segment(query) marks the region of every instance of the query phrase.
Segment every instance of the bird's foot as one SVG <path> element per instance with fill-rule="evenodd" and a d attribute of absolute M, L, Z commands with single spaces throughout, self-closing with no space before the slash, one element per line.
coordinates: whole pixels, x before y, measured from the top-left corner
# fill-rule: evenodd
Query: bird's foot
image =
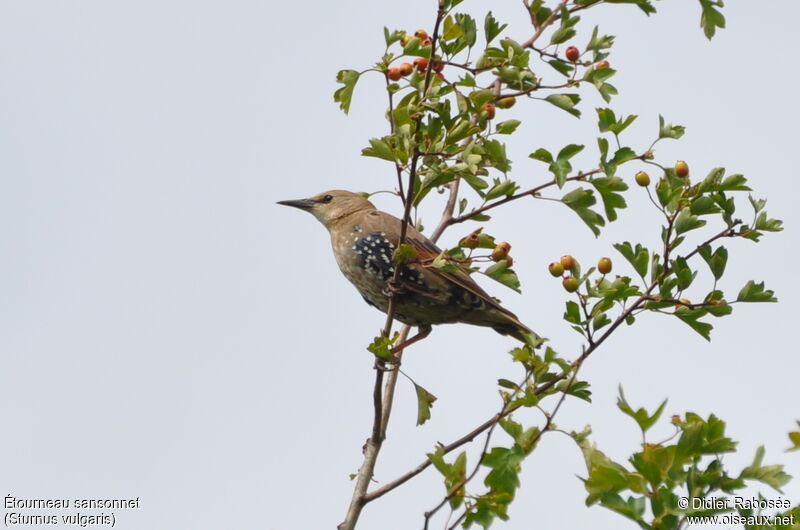
<path fill-rule="evenodd" d="M 406 291 L 405 287 L 401 284 L 395 283 L 390 279 L 385 285 L 382 292 L 385 296 L 390 297 L 396 295 L 405 293 Z"/>

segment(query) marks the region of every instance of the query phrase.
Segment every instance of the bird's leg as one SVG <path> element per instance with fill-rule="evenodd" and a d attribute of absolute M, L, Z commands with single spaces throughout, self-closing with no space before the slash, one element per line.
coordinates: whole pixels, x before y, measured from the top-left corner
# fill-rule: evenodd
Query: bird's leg
<path fill-rule="evenodd" d="M 418 325 L 418 333 L 412 337 L 404 341 L 400 344 L 393 346 L 391 351 L 394 354 L 398 353 L 412 344 L 427 337 L 431 332 L 433 328 L 429 325 Z"/>

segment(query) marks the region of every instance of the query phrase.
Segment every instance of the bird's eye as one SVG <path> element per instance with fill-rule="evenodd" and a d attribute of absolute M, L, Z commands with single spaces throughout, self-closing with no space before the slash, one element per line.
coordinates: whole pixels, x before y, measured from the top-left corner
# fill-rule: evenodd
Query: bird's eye
<path fill-rule="evenodd" d="M 328 203 L 329 201 L 330 203 L 333 198 L 333 196 L 331 195 L 326 195 L 322 198 L 321 202 Z"/>

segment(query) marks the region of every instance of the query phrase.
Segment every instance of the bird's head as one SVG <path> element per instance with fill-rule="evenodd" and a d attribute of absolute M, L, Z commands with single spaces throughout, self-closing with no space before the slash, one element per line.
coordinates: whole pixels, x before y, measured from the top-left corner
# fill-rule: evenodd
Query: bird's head
<path fill-rule="evenodd" d="M 309 198 L 296 200 L 279 201 L 278 204 L 294 207 L 309 212 L 329 229 L 337 221 L 358 211 L 375 209 L 374 205 L 361 195 L 352 192 L 340 190 L 332 190 L 323 192 Z"/>

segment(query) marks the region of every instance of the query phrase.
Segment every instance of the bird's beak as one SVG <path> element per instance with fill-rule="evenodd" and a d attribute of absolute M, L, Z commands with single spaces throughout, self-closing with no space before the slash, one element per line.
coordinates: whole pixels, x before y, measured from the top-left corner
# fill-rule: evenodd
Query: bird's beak
<path fill-rule="evenodd" d="M 304 210 L 310 209 L 315 205 L 315 201 L 308 199 L 300 199 L 296 200 L 292 200 L 278 201 L 277 204 L 289 206 Z"/>

